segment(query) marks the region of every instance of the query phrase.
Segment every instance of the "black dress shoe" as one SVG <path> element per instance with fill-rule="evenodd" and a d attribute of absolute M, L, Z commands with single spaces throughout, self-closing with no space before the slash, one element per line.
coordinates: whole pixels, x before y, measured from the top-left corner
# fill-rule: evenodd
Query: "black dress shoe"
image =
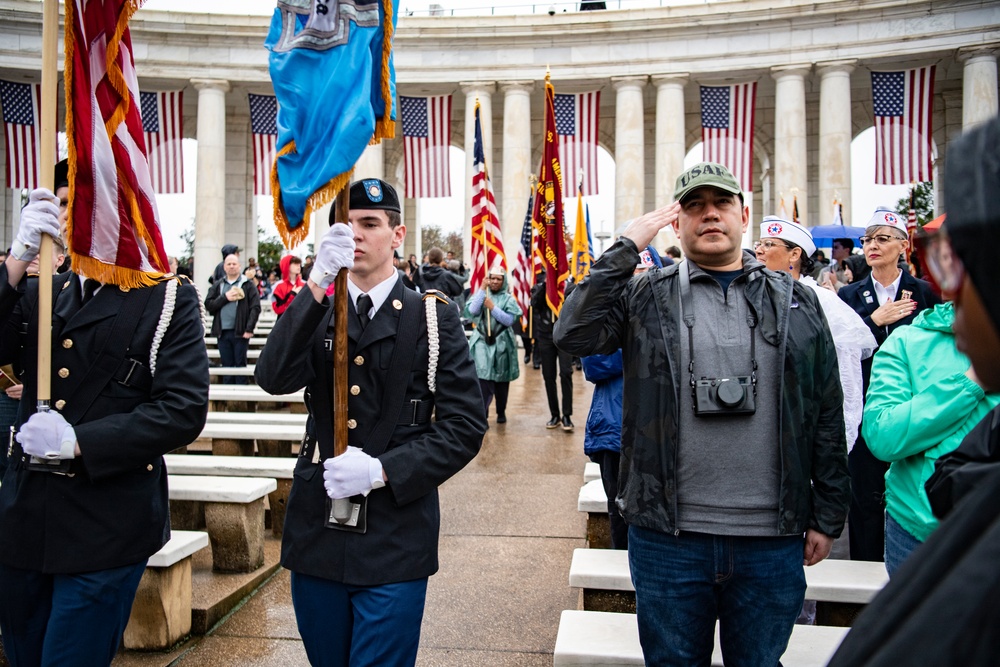
<path fill-rule="evenodd" d="M 548 421 L 546 425 L 546 429 L 551 429 L 558 428 L 561 424 L 561 419 L 558 417 L 554 417 Z"/>
<path fill-rule="evenodd" d="M 530 363 L 531 359 L 531 355 L 529 354 L 525 354 L 524 358 L 524 362 L 525 364 Z"/>
<path fill-rule="evenodd" d="M 499 424 L 505 424 L 507 421 L 505 415 L 501 414 L 497 416 L 496 423 Z"/>
<path fill-rule="evenodd" d="M 574 425 L 570 417 L 566 416 L 562 418 L 562 427 L 564 431 L 569 432 L 573 431 Z"/>
<path fill-rule="evenodd" d="M 533 365 L 533 369 L 537 370 L 540 369 L 540 363 L 534 363 Z"/>

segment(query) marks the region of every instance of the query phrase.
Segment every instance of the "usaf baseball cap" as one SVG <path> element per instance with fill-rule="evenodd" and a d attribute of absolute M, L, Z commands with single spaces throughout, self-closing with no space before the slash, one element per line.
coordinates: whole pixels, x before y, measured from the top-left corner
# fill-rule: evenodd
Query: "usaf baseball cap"
<path fill-rule="evenodd" d="M 677 178 L 673 198 L 677 201 L 681 201 L 696 189 L 703 187 L 713 187 L 731 194 L 739 195 L 742 202 L 742 188 L 729 169 L 719 163 L 704 162 L 693 166 L 685 171 Z"/>

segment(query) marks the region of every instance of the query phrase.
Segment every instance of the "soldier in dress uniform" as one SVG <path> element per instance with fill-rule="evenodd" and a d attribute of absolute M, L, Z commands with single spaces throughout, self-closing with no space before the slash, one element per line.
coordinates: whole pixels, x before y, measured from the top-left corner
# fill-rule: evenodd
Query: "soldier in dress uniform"
<path fill-rule="evenodd" d="M 456 307 L 438 292 L 421 295 L 404 288 L 393 263 L 393 250 L 401 246 L 407 229 L 401 224 L 399 200 L 392 186 L 378 179 L 365 179 L 350 186 L 350 225 L 334 223 L 320 244 L 308 284 L 312 296 L 296 298 L 278 321 L 256 367 L 256 381 L 265 390 L 278 395 L 305 387 L 310 416 L 287 507 L 282 548 L 282 565 L 291 571 L 292 598 L 300 634 L 312 665 L 411 665 L 415 663 L 428 577 L 438 570 L 437 548 L 440 518 L 437 487 L 465 466 L 478 453 L 487 424 L 474 368 Z M 332 397 L 334 310 L 328 289 L 342 268 L 350 269 L 347 325 L 349 358 L 348 450 L 334 459 Z M 332 516 L 333 499 L 350 498 L 351 516 L 343 524 Z"/>
<path fill-rule="evenodd" d="M 10 461 L 0 486 L 0 622 L 6 654 L 13 665 L 109 665 L 117 650 L 146 561 L 170 539 L 167 473 L 161 455 L 197 439 L 205 423 L 208 405 L 208 362 L 196 289 L 168 279 L 152 287 L 130 290 L 87 280 L 75 273 L 57 274 L 53 279 L 51 411 L 36 411 L 38 285 L 27 281 L 26 266 L 38 255 L 42 233 L 58 238 L 60 229 L 59 201 L 49 190 L 34 190 L 21 215 L 21 224 L 10 255 L 0 269 L 0 362 L 24 368 L 17 437 L 4 442 Z"/>

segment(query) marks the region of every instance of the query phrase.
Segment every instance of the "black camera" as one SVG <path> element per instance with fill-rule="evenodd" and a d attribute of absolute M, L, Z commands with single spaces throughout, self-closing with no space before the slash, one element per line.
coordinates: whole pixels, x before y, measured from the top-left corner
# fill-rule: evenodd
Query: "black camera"
<path fill-rule="evenodd" d="M 703 378 L 695 382 L 694 393 L 694 408 L 696 416 L 737 415 L 755 414 L 755 386 L 750 376 L 736 376 L 720 378 Z"/>

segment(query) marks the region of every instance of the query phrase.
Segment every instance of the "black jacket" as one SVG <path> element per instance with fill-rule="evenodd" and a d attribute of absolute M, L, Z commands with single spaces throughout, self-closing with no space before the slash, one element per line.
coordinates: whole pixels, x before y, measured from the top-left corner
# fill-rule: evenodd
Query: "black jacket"
<path fill-rule="evenodd" d="M 234 330 L 237 334 L 248 333 L 253 333 L 261 311 L 259 292 L 252 282 L 240 275 L 242 280 L 240 284 L 246 297 L 237 301 L 237 307 Z M 222 291 L 223 287 L 227 285 L 225 277 L 212 283 L 205 300 L 205 307 L 208 313 L 214 316 L 211 328 L 210 335 L 217 337 L 221 335 L 221 319 L 218 312 L 229 302 Z"/>
<path fill-rule="evenodd" d="M 204 425 L 208 406 L 208 363 L 197 293 L 192 285 L 178 285 L 173 317 L 159 347 L 155 375 L 149 372 L 151 347 L 164 300 L 165 284 L 126 291 L 106 284 L 82 307 L 77 274 L 67 273 L 53 277 L 54 301 L 52 344 L 52 404 L 74 427 L 83 456 L 74 460 L 72 477 L 25 470 L 18 455 L 13 457 L 0 486 L 0 562 L 10 566 L 52 573 L 81 573 L 138 563 L 157 551 L 169 537 L 168 477 L 161 455 L 196 440 Z M 15 289 L 8 285 L 6 267 L 0 268 L 0 363 L 19 363 L 25 370 L 19 424 L 36 411 L 36 339 L 23 333 L 37 303 L 37 283 L 25 292 L 26 280 Z M 94 365 L 105 346 L 128 346 L 120 368 L 129 371 L 100 386 L 93 385 Z M 137 299 L 143 299 L 152 290 L 131 340 L 109 340 L 116 316 Z"/>
<path fill-rule="evenodd" d="M 669 533 L 677 526 L 677 481 L 676 474 L 679 410 L 678 391 L 688 391 L 686 370 L 679 368 L 683 325 L 678 318 L 679 290 L 678 272 L 685 262 L 632 277 L 639 255 L 633 242 L 621 238 L 593 266 L 589 275 L 567 298 L 554 331 L 554 344 L 571 355 L 609 354 L 622 347 L 624 370 L 621 465 L 618 504 L 627 523 Z M 843 397 L 833 341 L 817 299 L 810 288 L 792 280 L 788 274 L 768 271 L 748 253 L 744 253 L 745 298 L 758 319 L 765 341 L 780 348 L 785 361 L 780 371 L 781 402 L 780 441 L 781 479 L 776 529 L 782 535 L 802 534 L 809 527 L 835 538 L 841 534 L 851 499 L 842 409 Z"/>
<path fill-rule="evenodd" d="M 462 280 L 452 272 L 440 266 L 427 264 L 421 267 L 416 283 L 422 291 L 437 290 L 453 299 L 462 295 L 464 290 Z"/>
<path fill-rule="evenodd" d="M 937 530 L 903 564 L 883 590 L 863 611 L 829 664 L 833 667 L 897 667 L 903 665 L 955 665 L 986 667 L 996 665 L 1000 651 L 1000 607 L 997 603 L 1000 593 L 1000 492 L 1000 408 L 995 409 L 968 434 L 958 449 L 940 459 L 926 487 L 934 512 L 942 521 Z"/>
<path fill-rule="evenodd" d="M 332 375 L 333 351 L 333 307 L 329 298 L 319 305 L 310 294 L 294 300 L 274 327 L 254 372 L 259 386 L 275 395 L 307 387 L 308 432 L 319 440 L 319 456 L 314 461 L 312 447 L 305 447 L 297 462 L 284 525 L 281 563 L 290 570 L 353 585 L 381 585 L 429 576 L 439 568 L 437 554 L 440 517 L 437 487 L 465 466 L 478 452 L 487 426 L 475 368 L 454 305 L 426 294 L 437 312 L 440 348 L 435 394 L 428 387 L 429 347 L 424 300 L 397 280 L 388 298 L 363 331 L 352 304 L 348 312 L 349 445 L 372 449 L 368 437 L 386 408 L 383 404 L 403 309 L 418 309 L 419 332 L 411 368 L 402 370 L 405 384 L 405 407 L 413 400 L 433 402 L 436 419 L 412 427 L 409 412 L 404 408 L 390 438 L 387 449 L 379 457 L 390 483 L 368 494 L 367 533 L 349 533 L 324 527 L 326 495 L 323 482 L 323 460 L 333 455 Z"/>

